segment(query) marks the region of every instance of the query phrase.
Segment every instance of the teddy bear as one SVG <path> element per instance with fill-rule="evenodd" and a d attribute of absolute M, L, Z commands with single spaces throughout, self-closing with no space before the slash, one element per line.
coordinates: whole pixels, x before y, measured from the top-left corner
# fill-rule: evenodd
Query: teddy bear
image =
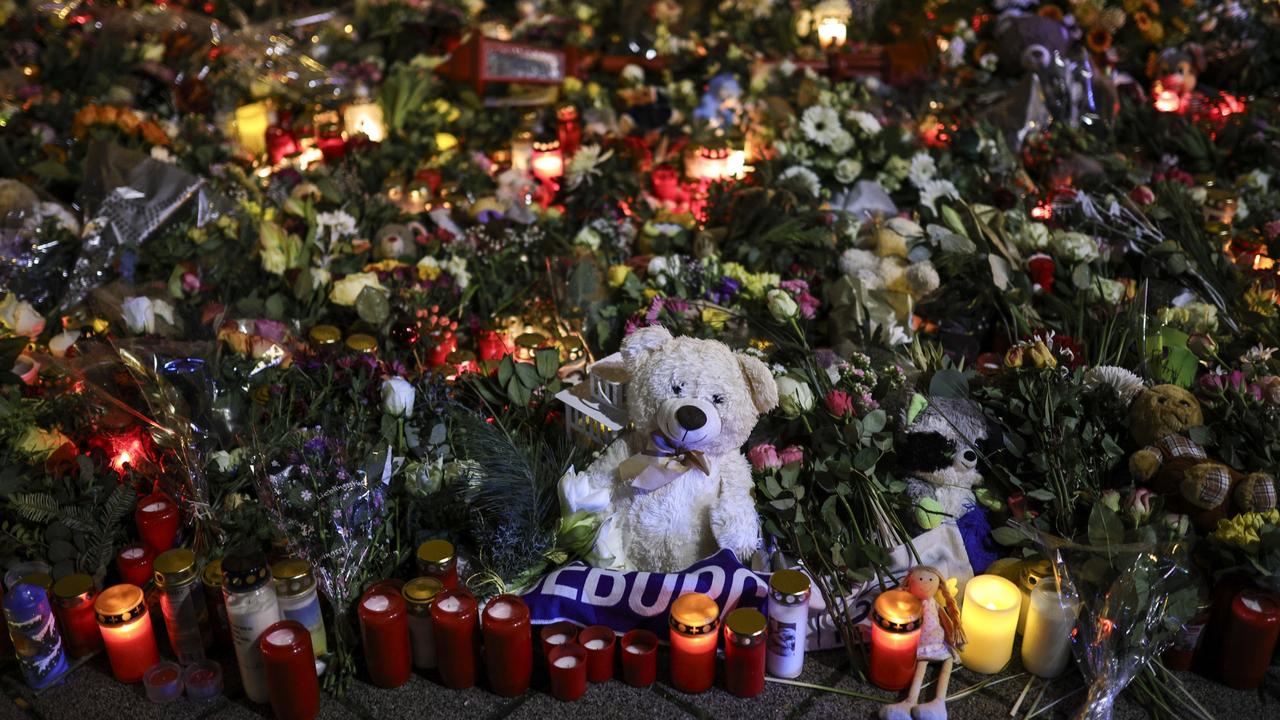
<path fill-rule="evenodd" d="M 560 481 L 560 494 L 564 513 L 588 511 L 602 522 L 588 562 L 611 569 L 662 572 L 678 571 L 726 547 L 742 559 L 748 559 L 760 545 L 760 523 L 752 493 L 753 481 L 750 467 L 741 449 L 760 416 L 778 405 L 777 385 L 767 366 L 757 358 L 734 351 L 719 341 L 674 336 L 659 325 L 637 329 L 621 343 L 622 364 L 630 379 L 626 389 L 629 426 L 583 473 L 570 468 Z"/>
<path fill-rule="evenodd" d="M 909 337 L 910 319 L 916 303 L 936 291 L 940 285 L 939 274 L 928 259 L 910 260 L 911 251 L 925 236 L 919 225 L 905 218 L 893 218 L 882 224 L 878 224 L 862 235 L 859 246 L 846 250 L 839 259 L 839 268 L 844 275 L 831 289 L 832 322 L 837 324 L 832 333 L 839 337 L 847 334 L 844 329 L 869 324 L 872 330 L 881 329 L 892 343 L 905 342 Z"/>
<path fill-rule="evenodd" d="M 1176 385 L 1162 384 L 1143 390 L 1132 402 L 1129 412 L 1130 433 L 1141 448 L 1129 457 L 1129 470 L 1136 479 L 1164 497 L 1168 511 L 1188 514 L 1196 529 L 1206 532 L 1216 526 L 1218 520 L 1235 513 L 1268 511 L 1276 507 L 1277 491 L 1274 477 L 1262 472 L 1243 474 L 1209 457 L 1204 449 L 1187 432 L 1204 424 L 1200 405 L 1192 393 Z"/>

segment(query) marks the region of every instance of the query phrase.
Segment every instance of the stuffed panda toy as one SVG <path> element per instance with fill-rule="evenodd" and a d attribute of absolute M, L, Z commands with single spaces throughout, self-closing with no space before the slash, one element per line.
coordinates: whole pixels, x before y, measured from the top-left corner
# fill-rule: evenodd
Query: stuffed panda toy
<path fill-rule="evenodd" d="M 982 484 L 981 461 L 986 455 L 985 444 L 991 434 L 980 407 L 971 400 L 917 396 L 910 409 L 905 412 L 901 425 L 905 430 L 905 436 L 899 444 L 900 469 L 906 479 L 911 506 L 909 521 L 921 531 L 931 530 L 944 523 L 956 524 L 964 541 L 966 551 L 975 574 L 984 571 L 998 556 L 990 535 L 990 524 L 974 493 L 974 488 Z M 926 403 L 923 409 L 918 409 L 921 401 Z"/>

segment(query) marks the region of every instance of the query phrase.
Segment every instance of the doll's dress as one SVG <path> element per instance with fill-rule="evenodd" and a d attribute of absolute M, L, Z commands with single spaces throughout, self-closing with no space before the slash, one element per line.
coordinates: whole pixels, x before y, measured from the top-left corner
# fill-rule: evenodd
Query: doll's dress
<path fill-rule="evenodd" d="M 949 659 L 955 659 L 955 654 L 947 642 L 944 630 L 939 620 L 939 612 L 935 598 L 930 597 L 922 601 L 922 625 L 920 639 L 917 652 L 917 660 L 942 661 Z"/>

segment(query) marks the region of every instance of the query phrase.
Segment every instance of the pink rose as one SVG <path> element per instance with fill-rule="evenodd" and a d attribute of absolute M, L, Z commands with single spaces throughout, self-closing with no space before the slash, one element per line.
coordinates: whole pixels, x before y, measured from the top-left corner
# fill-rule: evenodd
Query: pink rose
<path fill-rule="evenodd" d="M 752 465 L 757 470 L 779 469 L 783 464 L 779 457 L 776 449 L 774 445 L 765 443 L 755 446 L 748 451 L 748 458 Z"/>
<path fill-rule="evenodd" d="M 779 454 L 778 458 L 782 465 L 787 465 L 802 462 L 804 458 L 804 454 L 802 448 L 793 445 L 786 448 Z"/>
<path fill-rule="evenodd" d="M 843 418 L 853 413 L 853 399 L 847 392 L 838 389 L 834 389 L 827 394 L 824 401 L 829 412 L 836 418 Z"/>
<path fill-rule="evenodd" d="M 199 277 L 195 273 L 187 272 L 182 274 L 181 279 L 181 283 L 183 291 L 189 294 L 193 294 L 199 291 L 202 285 Z"/>
<path fill-rule="evenodd" d="M 1155 195 L 1151 188 L 1145 185 L 1141 185 L 1133 188 L 1129 193 L 1129 198 L 1135 203 L 1141 206 L 1149 205 L 1155 201 Z"/>

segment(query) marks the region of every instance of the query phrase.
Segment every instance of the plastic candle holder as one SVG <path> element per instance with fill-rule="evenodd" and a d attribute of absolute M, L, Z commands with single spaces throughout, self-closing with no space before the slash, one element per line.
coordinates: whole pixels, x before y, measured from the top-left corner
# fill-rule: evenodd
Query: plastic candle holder
<path fill-rule="evenodd" d="M 320 695 L 310 631 L 299 622 L 292 620 L 282 620 L 271 625 L 262 633 L 259 642 L 264 661 L 267 688 L 271 706 L 277 720 L 310 720 L 318 715 L 320 707 Z"/>
<path fill-rule="evenodd" d="M 315 580 L 310 563 L 305 560 L 297 558 L 288 558 L 272 565 L 271 569 L 279 608 L 284 619 L 296 620 L 310 631 L 312 651 L 317 657 L 327 654 L 327 637 Z"/>
<path fill-rule="evenodd" d="M 480 643 L 480 632 L 476 600 L 467 590 L 447 590 L 436 597 L 432 607 L 432 615 L 437 651 L 438 668 L 444 685 L 453 689 L 463 689 L 475 686 L 478 662 L 478 650 Z"/>
<path fill-rule="evenodd" d="M 981 674 L 993 674 L 1000 671 L 1011 659 L 1022 595 L 1015 584 L 1004 578 L 993 575 L 981 575 L 974 578 L 966 585 L 961 613 L 961 623 L 967 642 L 961 653 L 961 661 L 966 668 Z"/>
<path fill-rule="evenodd" d="M 183 680 L 188 698 L 192 700 L 208 700 L 216 698 L 222 694 L 223 688 L 223 678 L 220 664 L 214 660 L 206 659 L 188 665 L 183 672 Z"/>
<path fill-rule="evenodd" d="M 550 653 L 558 646 L 574 642 L 579 630 L 578 626 L 566 621 L 561 621 L 543 626 L 539 634 L 542 650 L 544 657 L 549 657 Z"/>
<path fill-rule="evenodd" d="M 612 629 L 603 625 L 594 625 L 583 629 L 578 633 L 577 642 L 586 650 L 587 666 L 587 677 L 590 682 L 597 683 L 608 681 L 614 676 L 614 659 L 616 639 Z"/>
<path fill-rule="evenodd" d="M 139 533 L 148 548 L 154 555 L 158 555 L 172 548 L 179 527 L 180 517 L 177 505 L 164 493 L 153 493 L 140 499 L 137 504 L 134 516 Z"/>
<path fill-rule="evenodd" d="M 653 633 L 643 629 L 635 629 L 626 633 L 621 640 L 621 652 L 624 683 L 636 687 L 648 687 L 656 681 L 658 637 Z"/>
<path fill-rule="evenodd" d="M 184 665 L 204 658 L 207 649 L 212 643 L 212 633 L 203 590 L 198 581 L 195 555 L 190 549 L 178 548 L 163 552 L 154 563 L 156 585 L 161 591 L 160 602 L 171 649 L 178 661 Z"/>
<path fill-rule="evenodd" d="M 719 623 L 719 608 L 713 599 L 701 593 L 687 593 L 677 598 L 672 604 L 670 610 L 671 680 L 674 687 L 686 693 L 700 693 L 710 689 L 714 680 Z"/>
<path fill-rule="evenodd" d="M 762 613 L 752 608 L 739 608 L 728 613 L 725 619 L 725 688 L 733 695 L 745 698 L 755 697 L 763 692 L 765 679 L 765 638 L 766 620 Z"/>
<path fill-rule="evenodd" d="M 554 647 L 548 655 L 549 670 L 552 695 L 562 701 L 575 701 L 586 692 L 587 668 L 586 650 L 574 642 L 569 642 Z"/>
<path fill-rule="evenodd" d="M 1230 687 L 1241 690 L 1255 689 L 1264 681 L 1280 632 L 1280 600 L 1274 593 L 1250 589 L 1239 592 L 1231 602 L 1230 615 L 1223 637 L 1220 669 L 1222 682 Z"/>
<path fill-rule="evenodd" d="M 1017 630 L 1018 635 L 1024 635 L 1031 600 L 1031 593 L 1041 581 L 1047 578 L 1053 583 L 1055 580 L 1051 563 L 1046 559 L 1042 559 L 1022 561 L 1018 577 L 1018 584 L 1022 595 Z"/>
<path fill-rule="evenodd" d="M 103 640 L 97 624 L 94 608 L 95 589 L 92 577 L 81 572 L 65 576 L 56 582 L 53 589 L 53 602 L 67 655 L 76 658 L 83 657 L 103 648 Z"/>
<path fill-rule="evenodd" d="M 153 703 L 166 703 L 179 699 L 183 692 L 182 668 L 176 663 L 168 661 L 163 661 L 152 666 L 144 673 L 143 680 L 144 689 L 149 700 Z"/>
<path fill-rule="evenodd" d="M 768 672 L 773 676 L 785 678 L 795 678 L 801 674 L 803 667 L 811 590 L 811 582 L 808 576 L 798 570 L 784 569 L 773 573 L 769 582 L 768 611 L 768 630 L 766 664 Z"/>
<path fill-rule="evenodd" d="M 154 554 L 144 543 L 136 543 L 123 548 L 117 556 L 117 563 L 120 574 L 125 583 L 142 587 L 150 583 L 153 577 L 153 568 Z"/>
<path fill-rule="evenodd" d="M 95 611 L 113 673 L 117 680 L 123 683 L 132 683 L 141 681 L 146 670 L 160 661 L 158 650 L 142 589 L 133 584 L 119 584 L 106 589 L 95 599 Z"/>
<path fill-rule="evenodd" d="M 528 688 L 531 680 L 533 655 L 530 616 L 527 606 L 518 596 L 506 594 L 494 597 L 486 606 L 483 615 L 483 628 L 484 646 L 487 674 L 491 689 L 498 695 L 509 697 L 521 696 Z"/>
<path fill-rule="evenodd" d="M 553 182 L 564 175 L 564 157 L 558 140 L 552 140 L 545 142 L 534 142 L 530 166 L 533 175 L 544 183 Z"/>
<path fill-rule="evenodd" d="M 37 690 L 45 688 L 59 681 L 69 668 L 48 595 L 42 588 L 24 583 L 16 583 L 3 599 L 3 611 L 7 626 L 6 636 L 11 637 L 25 681 L 30 687 Z"/>
<path fill-rule="evenodd" d="M 407 608 L 400 591 L 393 591 L 385 586 L 375 585 L 362 596 L 358 610 L 366 662 L 369 675 L 374 684 L 386 688 L 398 687 L 408 681 L 412 668 Z"/>
<path fill-rule="evenodd" d="M 1030 594 L 1029 605 L 1021 650 L 1021 657 L 1025 668 L 1033 674 L 1043 678 L 1054 678 L 1066 670 L 1070 660 L 1071 638 L 1080 609 L 1079 600 L 1071 598 L 1063 598 L 1060 594 L 1056 580 L 1051 576 L 1039 581 Z"/>
<path fill-rule="evenodd" d="M 42 561 L 36 560 L 18 563 L 9 568 L 4 574 L 4 587 L 8 589 L 13 589 L 25 577 L 33 573 L 51 573 L 52 569 L 50 565 Z"/>
<path fill-rule="evenodd" d="M 873 607 L 871 629 L 870 678 L 875 685 L 887 690 L 896 691 L 906 688 L 912 682 L 917 662 L 917 653 L 922 621 L 922 602 L 907 590 L 895 589 L 883 592 L 877 598 Z"/>
<path fill-rule="evenodd" d="M 208 561 L 201 574 L 201 583 L 210 617 L 210 623 L 212 628 L 214 644 L 225 649 L 230 649 L 234 647 L 222 589 L 222 577 L 221 558 Z"/>
<path fill-rule="evenodd" d="M 434 627 L 431 615 L 431 606 L 436 596 L 444 590 L 442 584 L 437 578 L 427 577 L 418 577 L 406 583 L 401 592 L 407 606 L 410 638 L 414 667 L 421 669 L 434 669 L 437 665 L 437 658 Z"/>
<path fill-rule="evenodd" d="M 224 602 L 231 631 L 239 672 L 246 696 L 253 702 L 264 704 L 270 701 L 265 672 L 265 661 L 258 641 L 267 628 L 282 619 L 266 559 L 258 552 L 229 554 L 222 561 Z"/>
<path fill-rule="evenodd" d="M 441 539 L 436 539 L 423 542 L 416 551 L 419 572 L 424 576 L 437 578 L 442 584 L 445 590 L 450 590 L 458 587 L 459 582 L 457 573 L 455 549 L 452 543 Z"/>

